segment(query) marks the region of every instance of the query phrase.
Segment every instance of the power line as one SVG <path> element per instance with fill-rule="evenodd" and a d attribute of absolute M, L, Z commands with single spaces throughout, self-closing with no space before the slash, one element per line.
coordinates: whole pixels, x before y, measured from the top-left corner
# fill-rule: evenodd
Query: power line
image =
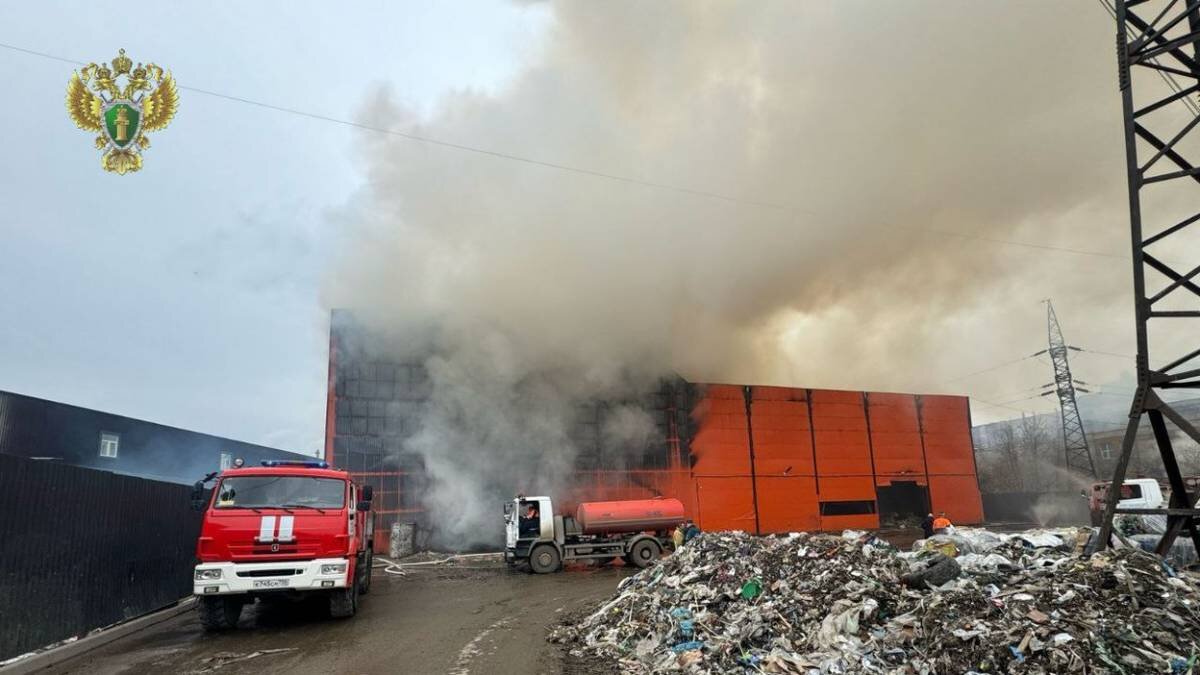
<path fill-rule="evenodd" d="M 1045 392 L 1031 395 L 1002 402 L 1002 405 L 1014 403 L 1032 399 L 1036 399 L 1041 398 L 1048 394 L 1054 392 Z"/>
<path fill-rule="evenodd" d="M 743 198 L 711 191 L 652 181 L 472 146 L 340 118 L 189 86 L 176 84 L 179 89 L 217 98 L 338 125 L 402 138 L 426 144 L 598 178 L 733 203 L 796 213 L 815 215 L 811 212 L 789 205 Z M 1002 239 L 980 235 L 912 226 L 901 226 L 907 229 L 1003 245 L 1114 259 L 1129 260 L 1127 255 Z M 0 48 L 69 64 L 83 66 L 85 62 L 1 42 Z"/>
<path fill-rule="evenodd" d="M 1097 354 L 1128 360 L 1132 360 L 1136 358 L 1134 355 L 1124 354 L 1081 348 L 1075 348 L 1077 351 L 1088 354 Z"/>
<path fill-rule="evenodd" d="M 994 407 L 1012 410 L 1026 414 L 1035 414 L 1030 411 L 1013 407 L 1009 405 L 991 402 L 986 400 L 974 397 L 969 397 L 969 400 L 973 402 L 977 402 Z"/>
<path fill-rule="evenodd" d="M 178 89 L 226 100 L 340 125 L 399 137 L 428 144 L 514 161 L 601 178 L 679 192 L 731 202 L 776 209 L 795 210 L 783 205 L 745 199 L 714 192 L 643 180 L 620 175 L 526 157 L 432 138 L 394 129 L 390 129 L 307 111 L 185 85 L 177 84 Z M 0 42 L 0 47 L 27 54 L 81 66 L 87 65 L 83 62 Z"/>
<path fill-rule="evenodd" d="M 919 230 L 947 236 L 954 236 L 965 237 L 991 243 L 1022 246 L 1029 248 L 1070 253 L 1091 256 L 1124 260 L 1128 260 L 1128 256 L 1104 252 L 1079 249 L 1026 242 L 1018 242 L 979 235 L 970 235 L 949 231 L 926 228 L 910 227 L 909 229 Z"/>
<path fill-rule="evenodd" d="M 1004 362 L 991 367 L 976 371 L 951 379 L 941 382 L 940 385 L 944 385 L 996 370 L 1025 361 L 1036 356 L 1036 354 L 1032 354 L 1013 360 Z"/>
<path fill-rule="evenodd" d="M 1032 392 L 1039 392 L 1047 385 L 1038 385 L 1036 386 L 1028 387 L 1004 393 L 1005 394 L 995 394 L 989 395 L 989 398 L 1003 399 L 1023 395 L 1028 395 Z"/>

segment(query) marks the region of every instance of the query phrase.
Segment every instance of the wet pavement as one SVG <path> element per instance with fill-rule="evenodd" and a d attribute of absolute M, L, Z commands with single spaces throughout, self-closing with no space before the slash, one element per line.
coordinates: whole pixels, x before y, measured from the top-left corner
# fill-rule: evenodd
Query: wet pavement
<path fill-rule="evenodd" d="M 571 569 L 556 575 L 533 575 L 486 563 L 469 566 L 409 568 L 407 577 L 392 576 L 376 568 L 371 594 L 364 596 L 356 617 L 346 620 L 329 619 L 321 602 L 246 606 L 236 632 L 205 634 L 192 611 L 73 659 L 45 672 L 57 675 L 71 673 L 103 675 L 130 673 L 310 674 L 441 673 L 456 675 L 555 674 L 566 670 L 561 649 L 545 641 L 547 629 L 565 616 L 614 593 L 617 583 L 631 572 L 621 567 Z"/>

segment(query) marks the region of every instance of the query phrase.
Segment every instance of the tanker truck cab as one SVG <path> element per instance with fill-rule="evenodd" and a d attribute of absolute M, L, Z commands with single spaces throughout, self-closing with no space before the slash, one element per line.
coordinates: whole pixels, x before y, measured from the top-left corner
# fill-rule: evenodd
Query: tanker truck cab
<path fill-rule="evenodd" d="M 529 497 L 520 495 L 503 505 L 506 536 L 505 561 L 511 566 L 526 563 L 533 572 L 543 574 L 558 571 L 566 560 L 593 560 L 603 564 L 619 558 L 640 568 L 648 566 L 671 546 L 670 530 L 686 520 L 681 502 L 674 499 L 660 499 L 581 503 L 575 516 L 555 515 L 551 498 L 543 496 Z"/>
<path fill-rule="evenodd" d="M 552 503 L 550 497 L 518 497 L 505 504 L 506 540 L 506 549 L 520 548 L 527 554 L 530 547 L 536 542 L 554 540 L 554 520 Z"/>
<path fill-rule="evenodd" d="M 259 600 L 302 599 L 319 593 L 328 597 L 330 615 L 341 618 L 355 614 L 359 595 L 369 591 L 374 525 L 371 509 L 372 487 L 356 485 L 345 471 L 331 470 L 325 462 L 265 461 L 261 467 L 232 468 L 221 473 L 208 501 L 198 500 L 204 513 L 196 551 L 198 562 L 194 571 L 194 589 L 202 625 L 208 630 L 235 628 L 243 605 Z M 196 488 L 202 496 L 202 482 Z"/>

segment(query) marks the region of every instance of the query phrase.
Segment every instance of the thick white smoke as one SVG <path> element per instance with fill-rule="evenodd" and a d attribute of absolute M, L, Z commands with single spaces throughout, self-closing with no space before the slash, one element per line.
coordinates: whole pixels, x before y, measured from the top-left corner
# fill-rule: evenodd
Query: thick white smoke
<path fill-rule="evenodd" d="M 1103 336 L 1101 349 L 1128 348 L 1128 264 L 1117 259 L 997 244 L 1005 239 L 1120 254 L 1127 250 L 1122 151 L 1110 19 L 1092 3 L 1031 1 L 995 3 L 555 2 L 553 25 L 523 71 L 497 92 L 455 91 L 427 118 L 418 118 L 382 88 L 362 107 L 364 121 L 460 144 L 735 198 L 730 200 L 459 151 L 380 134 L 363 135 L 365 189 L 350 203 L 342 263 L 330 278 L 328 300 L 395 336 L 396 349 L 428 350 L 434 386 L 433 411 L 408 446 L 426 456 L 445 505 L 456 505 L 457 530 L 486 538 L 495 521 L 494 486 L 551 492 L 573 463 L 570 420 L 578 402 L 596 395 L 622 397 L 673 371 L 701 381 L 740 381 L 849 389 L 954 390 L 941 383 L 959 374 L 1044 347 L 1043 297 L 1052 296 L 1071 333 Z M 631 418 L 629 435 L 646 427 Z"/>

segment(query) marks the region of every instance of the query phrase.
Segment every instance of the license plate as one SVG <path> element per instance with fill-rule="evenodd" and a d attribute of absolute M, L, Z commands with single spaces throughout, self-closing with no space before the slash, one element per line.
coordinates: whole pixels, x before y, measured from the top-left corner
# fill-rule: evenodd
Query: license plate
<path fill-rule="evenodd" d="M 255 580 L 251 583 L 253 588 L 284 588 L 288 587 L 288 579 L 263 579 L 261 580 Z"/>

